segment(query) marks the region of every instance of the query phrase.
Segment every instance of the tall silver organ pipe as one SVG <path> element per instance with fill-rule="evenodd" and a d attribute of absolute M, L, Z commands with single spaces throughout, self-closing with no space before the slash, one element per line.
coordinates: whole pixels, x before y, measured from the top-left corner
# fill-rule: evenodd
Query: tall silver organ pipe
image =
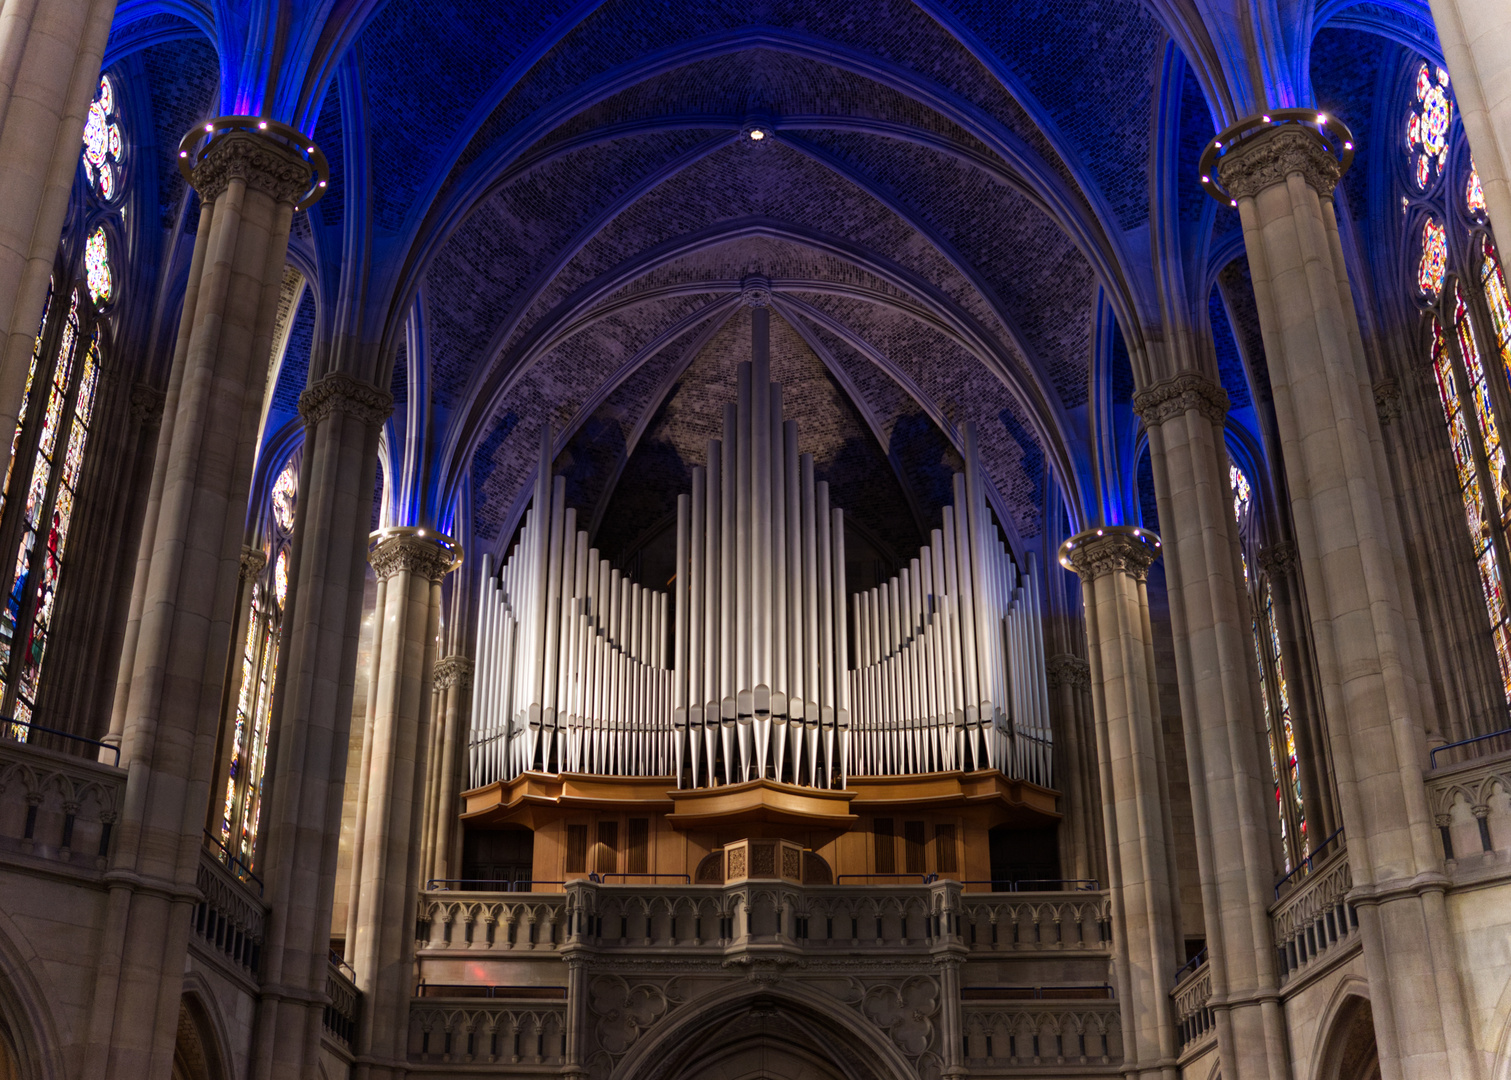
<path fill-rule="evenodd" d="M 472 788 L 531 772 L 673 777 L 677 786 L 705 787 L 764 778 L 813 787 L 844 787 L 849 776 L 989 769 L 1049 787 L 1053 782 L 1038 568 L 1031 554 L 1020 572 L 991 518 L 972 425 L 966 425 L 965 472 L 954 477 L 954 502 L 924 548 L 889 581 L 851 596 L 846 586 L 844 522 L 810 456 L 799 452 L 797 424 L 783 418 L 782 388 L 770 381 L 766 309 L 757 307 L 751 362 L 739 364 L 737 401 L 725 409 L 723 438 L 708 441 L 706 466 L 692 468 L 691 487 L 677 502 L 676 570 L 669 595 L 631 581 L 599 555 L 565 503 L 565 480 L 551 477 L 551 432 L 544 436 L 535 490 L 515 545 L 501 567 L 483 558 L 470 762 Z"/>

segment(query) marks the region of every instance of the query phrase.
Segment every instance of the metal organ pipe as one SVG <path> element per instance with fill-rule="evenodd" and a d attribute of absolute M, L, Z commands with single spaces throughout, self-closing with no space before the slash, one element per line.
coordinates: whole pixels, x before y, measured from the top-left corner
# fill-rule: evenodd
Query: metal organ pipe
<path fill-rule="evenodd" d="M 636 582 L 602 557 L 565 503 L 565 480 L 550 476 L 552 433 L 544 432 L 533 500 L 503 563 L 483 557 L 477 619 L 477 675 L 468 761 L 472 787 L 510 780 L 528 770 L 668 777 L 673 785 L 697 787 L 759 779 L 819 787 L 843 787 L 850 776 L 991 767 L 1039 784 L 1053 782 L 1038 564 L 1030 555 L 1021 571 L 990 518 L 973 425 L 965 426 L 965 469 L 953 482 L 954 501 L 917 555 L 889 579 L 852 595 L 846 583 L 845 522 L 810 454 L 801 453 L 797 423 L 785 419 L 782 389 L 770 381 L 764 310 L 758 309 L 754 362 L 740 365 L 738 400 L 724 408 L 723 438 L 708 440 L 706 465 L 693 468 L 690 490 L 677 499 L 674 571 L 665 591 Z"/>

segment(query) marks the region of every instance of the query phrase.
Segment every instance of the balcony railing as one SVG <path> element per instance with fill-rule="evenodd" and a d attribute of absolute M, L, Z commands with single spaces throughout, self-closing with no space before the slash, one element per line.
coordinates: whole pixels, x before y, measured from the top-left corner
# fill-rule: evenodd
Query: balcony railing
<path fill-rule="evenodd" d="M 109 856 L 125 783 L 125 771 L 77 755 L 0 737 L 0 850 L 61 863 L 92 872 L 103 870 Z M 0 731 L 14 727 L 11 721 L 0 721 Z"/>
<path fill-rule="evenodd" d="M 410 1006 L 409 1061 L 419 1063 L 494 1064 L 560 1066 L 565 1058 L 566 1002 L 470 997 L 455 1000 L 428 996 L 414 1001 Z"/>
<path fill-rule="evenodd" d="M 1210 1005 L 1212 994 L 1210 967 L 1204 960 L 1190 970 L 1183 968 L 1181 977 L 1171 993 L 1174 1010 L 1179 1047 L 1182 1054 L 1215 1039 L 1215 1021 Z"/>
<path fill-rule="evenodd" d="M 1351 871 L 1345 851 L 1340 850 L 1314 867 L 1309 875 L 1283 899 L 1271 908 L 1271 918 L 1281 977 L 1283 982 L 1309 967 L 1325 954 L 1349 940 L 1357 931 L 1357 916 L 1347 897 L 1352 885 Z"/>
<path fill-rule="evenodd" d="M 468 952 L 555 953 L 572 939 L 604 947 L 724 947 L 745 942 L 778 942 L 813 949 L 923 949 L 943 941 L 959 942 L 979 952 L 1105 952 L 1111 945 L 1110 900 L 1106 892 L 961 893 L 959 881 L 941 880 L 929 884 L 865 885 L 800 885 L 786 880 L 752 880 L 726 885 L 618 885 L 574 880 L 564 893 L 463 892 L 440 889 L 420 893 L 417 935 L 420 954 Z"/>
<path fill-rule="evenodd" d="M 965 1062 L 973 1071 L 1029 1067 L 1119 1065 L 1123 1059 L 1119 1005 L 1113 1001 L 1098 1002 L 1030 1001 L 967 1002 L 962 1005 L 963 1051 Z"/>
<path fill-rule="evenodd" d="M 1443 847 L 1443 857 L 1463 863 L 1465 859 L 1488 857 L 1489 853 L 1511 851 L 1511 813 L 1505 796 L 1511 793 L 1511 746 L 1504 752 L 1479 758 L 1460 765 L 1441 767 L 1427 777 L 1427 795 Z"/>
<path fill-rule="evenodd" d="M 350 968 L 333 955 L 328 962 L 326 988 L 328 1002 L 324 1009 L 323 1020 L 324 1030 L 334 1039 L 350 1049 L 356 1032 L 360 1009 L 361 995 L 351 976 Z"/>
<path fill-rule="evenodd" d="M 267 910 L 259 898 L 208 850 L 201 849 L 196 883 L 204 899 L 195 908 L 191 927 L 195 935 L 211 949 L 223 955 L 230 964 L 255 981 L 259 972 Z"/>

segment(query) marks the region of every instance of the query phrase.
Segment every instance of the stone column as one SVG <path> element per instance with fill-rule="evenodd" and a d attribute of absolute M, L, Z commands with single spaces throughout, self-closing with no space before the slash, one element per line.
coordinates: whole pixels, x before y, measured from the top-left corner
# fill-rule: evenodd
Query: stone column
<path fill-rule="evenodd" d="M 15 428 L 37 326 L 52 271 L 81 152 L 81 137 L 88 108 L 97 88 L 104 51 L 116 5 L 115 0 L 12 0 L 0 6 L 0 333 L 0 428 L 8 436 Z"/>
<path fill-rule="evenodd" d="M 184 962 L 218 734 L 225 673 L 235 618 L 241 542 L 272 337 L 293 210 L 311 182 L 311 167 L 299 151 L 254 131 L 234 130 L 212 140 L 192 175 L 203 205 L 159 448 L 153 499 L 138 572 L 139 617 L 121 711 L 122 761 L 129 774 L 119 838 L 107 879 L 110 892 L 83 1074 L 111 1078 L 166 1078 L 171 1071 Z"/>
<path fill-rule="evenodd" d="M 402 1075 L 407 1048 L 409 1002 L 412 994 L 414 931 L 421 865 L 421 833 L 432 686 L 440 608 L 440 582 L 457 561 L 455 549 L 444 538 L 420 529 L 389 530 L 372 551 L 371 562 L 383 589 L 381 660 L 371 692 L 375 699 L 365 817 L 361 847 L 354 852 L 353 878 L 356 895 L 354 970 L 366 1000 L 355 1051 L 362 1062 L 353 1073 L 357 1077 Z"/>
<path fill-rule="evenodd" d="M 432 771 L 432 790 L 427 793 L 427 830 L 422 878 L 460 877 L 460 866 L 453 866 L 455 842 L 459 837 L 458 820 L 460 811 L 459 794 L 463 789 L 473 667 L 473 662 L 463 655 L 451 655 L 436 663 L 434 680 L 439 704 L 436 734 L 432 741 L 437 753 L 437 762 Z"/>
<path fill-rule="evenodd" d="M 1341 169 L 1315 132 L 1298 124 L 1260 126 L 1256 120 L 1219 161 L 1219 179 L 1238 204 L 1262 330 L 1289 493 L 1307 615 L 1311 621 L 1319 682 L 1361 927 L 1383 1078 L 1476 1077 L 1478 1073 L 1443 907 L 1444 881 L 1421 776 L 1426 761 L 1420 677 L 1424 670 L 1398 525 L 1386 470 L 1371 381 L 1366 367 L 1331 197 Z"/>
<path fill-rule="evenodd" d="M 1511 235 L 1511 15 L 1500 0 L 1430 0 L 1430 8 L 1452 82 L 1452 89 L 1484 190 L 1489 217 L 1502 236 Z"/>
<path fill-rule="evenodd" d="M 1154 671 L 1153 642 L 1146 585 L 1147 569 L 1159 554 L 1153 534 L 1127 527 L 1107 527 L 1077 534 L 1060 548 L 1061 562 L 1080 576 L 1085 607 L 1089 663 L 1112 906 L 1115 976 L 1122 1015 L 1125 1076 L 1175 1078 L 1177 1050 L 1169 987 L 1179 962 L 1180 914 L 1163 740 Z"/>
<path fill-rule="evenodd" d="M 251 1075 L 259 1079 L 310 1076 L 318 1062 L 362 608 L 367 544 L 380 429 L 393 408 L 390 394 L 343 374 L 328 374 L 304 392 L 299 403 L 306 427 L 288 605 L 284 617 L 281 685 L 275 701 L 268 780 L 270 791 L 262 866 L 267 900 L 275 913 L 269 929 Z"/>
<path fill-rule="evenodd" d="M 1104 873 L 1100 853 L 1102 840 L 1097 826 L 1102 807 L 1097 788 L 1096 748 L 1086 713 L 1087 694 L 1090 688 L 1090 671 L 1087 661 L 1072 653 L 1052 655 L 1046 663 L 1052 705 L 1057 709 L 1055 725 L 1058 775 L 1064 778 L 1067 805 L 1061 840 L 1062 874 L 1077 879 L 1100 879 Z"/>
<path fill-rule="evenodd" d="M 1163 550 L 1194 813 L 1198 865 L 1220 1056 L 1225 1068 L 1243 1078 L 1288 1077 L 1287 1047 L 1268 912 L 1274 876 L 1269 763 L 1261 753 L 1258 677 L 1223 435 L 1228 399 L 1221 387 L 1199 372 L 1186 371 L 1137 392 L 1133 404 L 1147 430 L 1164 544 Z"/>

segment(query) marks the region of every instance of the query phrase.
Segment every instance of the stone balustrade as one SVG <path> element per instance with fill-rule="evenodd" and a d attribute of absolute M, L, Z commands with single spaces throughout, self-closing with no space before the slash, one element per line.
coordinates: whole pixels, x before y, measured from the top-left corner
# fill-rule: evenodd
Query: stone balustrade
<path fill-rule="evenodd" d="M 326 986 L 327 1003 L 323 1015 L 323 1028 L 328 1035 L 344 1046 L 350 1047 L 356 1032 L 362 995 L 348 975 L 333 958 L 328 962 Z"/>
<path fill-rule="evenodd" d="M 779 880 L 749 880 L 727 885 L 606 885 L 584 881 L 571 883 L 566 894 L 423 891 L 419 905 L 419 949 L 422 954 L 463 951 L 554 953 L 571 939 L 601 947 L 720 947 L 752 941 L 780 942 L 817 950 L 866 948 L 915 949 L 955 942 L 983 952 L 1106 951 L 1110 948 L 1109 898 L 1106 892 L 962 894 L 958 883 L 944 880 L 924 885 L 886 886 L 803 885 Z"/>
<path fill-rule="evenodd" d="M 973 951 L 1108 950 L 1111 946 L 1110 894 L 1100 891 L 1066 893 L 963 894 L 961 898 L 962 936 Z"/>
<path fill-rule="evenodd" d="M 125 784 L 125 771 L 87 759 L 7 739 L 0 739 L 0 856 L 12 854 L 62 863 L 93 874 L 103 870 L 108 859 Z"/>
<path fill-rule="evenodd" d="M 1353 885 L 1346 849 L 1315 865 L 1302 882 L 1270 908 L 1270 912 L 1282 981 L 1287 981 L 1304 971 L 1340 945 L 1354 941 L 1358 926 L 1357 915 L 1346 897 Z"/>
<path fill-rule="evenodd" d="M 251 888 L 223 865 L 211 852 L 201 849 L 196 881 L 203 898 L 195 909 L 191 926 L 193 933 L 191 945 L 223 958 L 231 967 L 255 981 L 259 972 L 267 909 Z"/>
<path fill-rule="evenodd" d="M 417 998 L 410 1008 L 409 1061 L 416 1063 L 445 1063 L 559 1067 L 564 1060 L 566 1031 L 566 1002 L 466 997 L 449 998 Z"/>
<path fill-rule="evenodd" d="M 962 1008 L 964 1056 L 972 1073 L 997 1069 L 1079 1066 L 1116 1066 L 1122 1064 L 1123 1054 L 1118 1003 L 1109 1000 L 1105 1002 L 1023 1001 L 992 1003 L 966 1003 Z"/>
<path fill-rule="evenodd" d="M 1216 1039 L 1214 1015 L 1210 1006 L 1212 991 L 1210 966 L 1204 959 L 1201 964 L 1183 976 L 1171 992 L 1177 1031 L 1178 1045 L 1182 1054 L 1198 1049 Z"/>
<path fill-rule="evenodd" d="M 1437 825 L 1445 859 L 1453 860 L 1459 868 L 1503 858 L 1511 851 L 1511 751 L 1483 757 L 1467 763 L 1433 770 L 1427 777 L 1428 802 Z"/>

